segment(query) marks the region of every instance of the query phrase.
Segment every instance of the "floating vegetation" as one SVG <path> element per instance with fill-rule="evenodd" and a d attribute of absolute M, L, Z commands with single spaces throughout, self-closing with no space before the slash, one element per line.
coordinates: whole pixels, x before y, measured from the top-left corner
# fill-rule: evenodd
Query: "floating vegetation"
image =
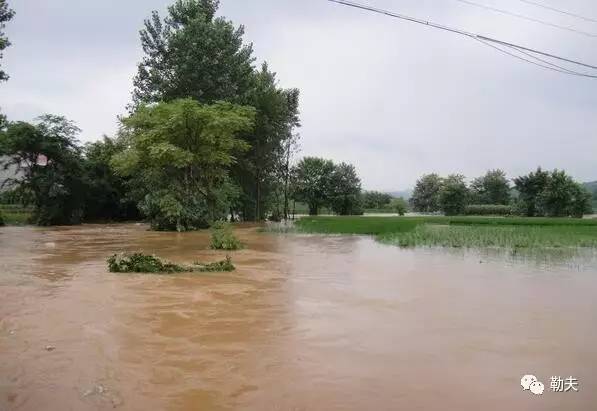
<path fill-rule="evenodd" d="M 232 263 L 230 256 L 226 256 L 225 260 L 217 262 L 205 264 L 196 262 L 195 265 L 199 267 L 194 271 L 207 272 L 230 272 L 235 270 L 235 266 Z"/>
<path fill-rule="evenodd" d="M 151 273 L 168 274 L 188 272 L 227 272 L 234 271 L 235 267 L 232 263 L 231 259 L 228 255 L 225 260 L 217 262 L 204 264 L 205 263 L 196 263 L 192 266 L 183 266 L 164 261 L 157 257 L 140 253 L 132 254 L 116 254 L 107 259 L 109 271 L 113 273 Z"/>
<path fill-rule="evenodd" d="M 178 273 L 188 271 L 185 267 L 175 264 L 163 261 L 157 257 L 143 254 L 141 252 L 129 255 L 125 254 L 119 254 L 111 256 L 108 260 L 108 267 L 110 272 L 117 273 Z"/>
<path fill-rule="evenodd" d="M 229 223 L 221 222 L 215 222 L 212 228 L 211 241 L 211 248 L 215 250 L 223 250 L 232 251 L 242 249 L 243 246 L 239 239 L 235 236 L 233 232 L 232 227 Z"/>

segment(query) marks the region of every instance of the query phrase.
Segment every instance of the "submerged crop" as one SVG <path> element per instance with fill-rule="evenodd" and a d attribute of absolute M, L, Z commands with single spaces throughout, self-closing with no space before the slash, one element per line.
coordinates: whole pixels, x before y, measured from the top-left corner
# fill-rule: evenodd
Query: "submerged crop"
<path fill-rule="evenodd" d="M 407 247 L 425 246 L 432 247 L 473 248 L 504 248 L 508 249 L 527 248 L 554 248 L 577 247 L 597 247 L 597 229 L 593 227 L 568 227 L 506 226 L 464 226 L 452 225 L 448 226 L 436 225 L 419 225 L 412 231 L 397 233 L 390 233 L 377 236 L 378 240 L 384 243 Z"/>

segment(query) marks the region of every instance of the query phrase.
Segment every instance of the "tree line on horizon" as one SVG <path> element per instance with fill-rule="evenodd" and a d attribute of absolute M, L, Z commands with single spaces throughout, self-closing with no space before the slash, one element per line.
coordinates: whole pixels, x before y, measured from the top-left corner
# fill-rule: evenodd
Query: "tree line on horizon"
<path fill-rule="evenodd" d="M 581 217 L 592 212 L 592 194 L 581 184 L 575 181 L 563 170 L 544 171 L 540 166 L 536 171 L 513 179 L 511 184 L 503 170 L 490 170 L 484 175 L 467 184 L 464 175 L 453 174 L 444 178 L 434 173 L 422 176 L 416 183 L 410 202 L 414 211 L 426 213 L 442 212 L 446 215 L 461 215 L 465 214 L 516 215 L 530 217 Z"/>

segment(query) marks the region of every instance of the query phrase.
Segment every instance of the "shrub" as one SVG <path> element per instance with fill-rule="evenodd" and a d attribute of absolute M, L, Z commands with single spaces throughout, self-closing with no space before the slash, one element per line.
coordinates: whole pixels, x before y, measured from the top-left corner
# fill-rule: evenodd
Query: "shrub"
<path fill-rule="evenodd" d="M 226 259 L 222 261 L 206 264 L 199 263 L 195 263 L 195 265 L 199 266 L 198 271 L 203 272 L 230 272 L 235 270 L 235 266 L 232 263 L 230 256 L 226 256 Z"/>
<path fill-rule="evenodd" d="M 112 255 L 107 261 L 110 273 L 152 273 L 167 274 L 187 272 L 227 272 L 234 271 L 235 267 L 232 263 L 231 259 L 228 255 L 225 260 L 206 264 L 197 262 L 192 266 L 183 266 L 163 261 L 157 257 L 153 256 L 145 255 L 141 253 L 136 253 L 131 255 L 123 254 Z"/>
<path fill-rule="evenodd" d="M 511 215 L 513 211 L 511 206 L 505 205 L 470 205 L 465 208 L 465 215 L 475 215 L 482 216 L 486 215 L 501 216 L 507 216 Z"/>
<path fill-rule="evenodd" d="M 175 273 L 189 271 L 193 271 L 175 264 L 165 262 L 154 256 L 150 256 L 139 253 L 136 253 L 131 255 L 123 254 L 114 255 L 108 259 L 108 263 L 109 271 L 115 273 Z"/>
<path fill-rule="evenodd" d="M 230 251 L 234 250 L 238 250 L 242 248 L 242 244 L 238 238 L 237 239 L 232 230 L 232 226 L 230 224 L 223 222 L 216 222 L 213 226 L 211 237 L 211 248 L 215 250 L 226 250 Z"/>
<path fill-rule="evenodd" d="M 4 221 L 1 210 L 0 212 L 0 227 L 5 225 Z"/>
<path fill-rule="evenodd" d="M 392 199 L 391 206 L 394 210 L 397 213 L 401 216 L 404 216 L 408 210 L 408 206 L 406 201 L 402 198 L 398 198 Z"/>

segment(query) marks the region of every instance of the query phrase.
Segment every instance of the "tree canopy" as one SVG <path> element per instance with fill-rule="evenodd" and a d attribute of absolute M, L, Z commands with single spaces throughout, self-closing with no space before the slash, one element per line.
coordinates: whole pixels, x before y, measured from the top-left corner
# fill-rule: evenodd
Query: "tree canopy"
<path fill-rule="evenodd" d="M 504 171 L 497 169 L 495 170 L 490 170 L 483 176 L 475 179 L 471 184 L 471 188 L 472 202 L 476 204 L 493 205 L 505 205 L 509 204 L 511 187 Z"/>
<path fill-rule="evenodd" d="M 414 210 L 418 212 L 436 212 L 440 210 L 440 193 L 443 182 L 441 178 L 438 174 L 432 173 L 421 177 L 417 182 L 410 200 Z"/>
<path fill-rule="evenodd" d="M 362 196 L 363 198 L 363 207 L 366 209 L 375 209 L 379 210 L 389 206 L 392 200 L 392 196 L 390 194 L 377 191 L 365 191 Z"/>
<path fill-rule="evenodd" d="M 446 215 L 451 216 L 463 214 L 468 203 L 470 194 L 463 175 L 453 174 L 444 179 L 440 190 L 439 201 L 440 208 L 444 213 Z"/>
<path fill-rule="evenodd" d="M 299 93 L 298 89 L 283 89 L 278 86 L 275 73 L 271 71 L 266 63 L 255 69 L 251 45 L 243 42 L 244 29 L 221 17 L 215 17 L 220 2 L 212 0 L 177 0 L 170 6 L 166 17 L 162 18 L 154 11 L 141 30 L 141 44 L 145 54 L 139 65 L 134 84 L 132 111 L 141 104 L 172 101 L 176 99 L 191 98 L 203 104 L 211 104 L 220 101 L 251 106 L 256 109 L 255 125 L 251 131 L 241 133 L 240 137 L 248 144 L 249 149 L 238 157 L 238 161 L 231 172 L 231 179 L 240 190 L 237 200 L 230 204 L 230 213 L 246 220 L 264 220 L 268 214 L 277 213 L 282 200 L 287 215 L 288 184 L 290 167 L 288 154 L 294 152 L 290 147 L 297 143 L 292 130 L 300 126 L 298 117 Z"/>
<path fill-rule="evenodd" d="M 7 184 L 31 196 L 35 207 L 33 219 L 37 225 L 56 225 L 75 224 L 81 222 L 83 215 L 85 184 L 82 162 L 82 151 L 76 137 L 80 131 L 74 123 L 61 116 L 44 115 L 34 124 L 23 122 L 9 123 L 6 131 L 2 136 L 2 143 L 0 147 L 0 156 L 5 156 L 4 168 L 14 167 L 20 176 L 7 180 Z"/>
<path fill-rule="evenodd" d="M 361 182 L 353 165 L 342 163 L 336 165 L 333 161 L 316 157 L 305 157 L 292 169 L 293 190 L 294 200 L 304 202 L 308 205 L 310 215 L 318 215 L 321 207 L 327 206 L 333 210 L 336 214 L 343 215 L 362 214 Z"/>
<path fill-rule="evenodd" d="M 246 103 L 247 96 L 253 85 L 253 68 L 252 45 L 243 45 L 244 26 L 235 27 L 233 23 L 215 15 L 220 2 L 213 0 L 177 0 L 168 9 L 168 16 L 162 19 L 157 11 L 153 12 L 150 18 L 146 20 L 140 33 L 142 46 L 145 55 L 138 67 L 138 72 L 134 80 L 133 100 L 135 105 L 189 97 L 204 103 L 212 103 L 221 100 L 239 103 Z"/>
<path fill-rule="evenodd" d="M 130 178 L 130 186 L 133 197 L 137 200 L 139 207 L 150 220 L 154 229 L 183 231 L 207 227 L 211 221 L 227 216 L 229 201 L 239 193 L 228 179 L 228 170 L 236 161 L 237 155 L 248 149 L 247 145 L 238 135 L 251 129 L 254 124 L 255 110 L 249 107 L 220 102 L 212 105 L 205 105 L 191 99 L 183 99 L 149 106 L 142 106 L 131 116 L 123 120 L 125 141 L 128 148 L 112 157 L 112 165 L 119 174 Z"/>
<path fill-rule="evenodd" d="M 343 162 L 335 166 L 331 176 L 330 183 L 329 204 L 331 209 L 338 215 L 349 215 L 362 214 L 361 185 L 361 181 L 354 166 Z"/>
<path fill-rule="evenodd" d="M 9 8 L 8 4 L 6 0 L 0 0 L 0 60 L 2 59 L 4 50 L 12 44 L 10 42 L 5 34 L 5 23 L 9 21 L 13 18 L 15 14 L 13 10 Z M 9 76 L 0 66 L 0 81 L 4 81 L 8 80 Z"/>

